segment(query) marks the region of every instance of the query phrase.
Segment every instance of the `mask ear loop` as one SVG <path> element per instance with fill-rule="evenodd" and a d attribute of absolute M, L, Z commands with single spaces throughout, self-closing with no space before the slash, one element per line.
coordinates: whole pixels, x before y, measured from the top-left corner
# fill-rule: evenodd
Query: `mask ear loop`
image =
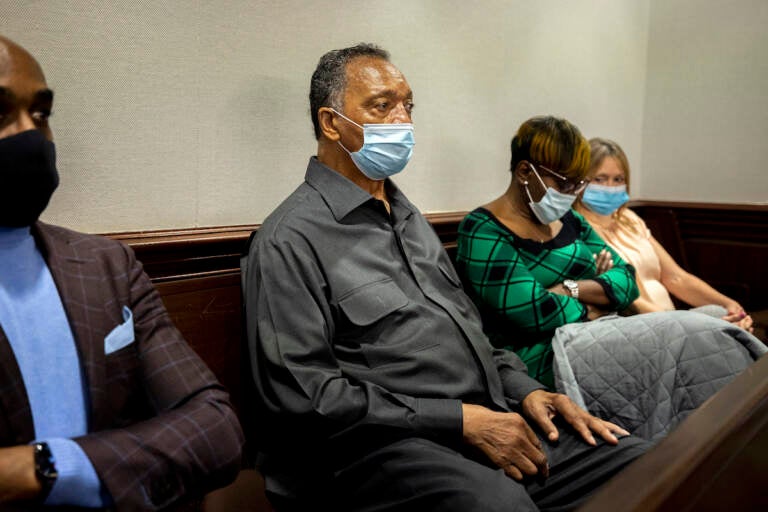
<path fill-rule="evenodd" d="M 532 163 L 528 162 L 529 166 L 536 176 L 542 185 L 543 189 L 544 189 L 545 193 L 549 190 L 549 187 L 545 184 Z M 522 184 L 525 186 L 525 190 L 531 203 L 535 203 L 530 193 L 528 180 L 527 180 Z"/>
<path fill-rule="evenodd" d="M 353 124 L 363 130 L 364 135 L 365 137 L 365 131 L 364 127 L 355 122 L 333 108 L 331 106 L 330 110 L 348 122 Z M 352 154 L 341 142 L 340 138 L 337 143 L 341 148 L 351 156 Z"/>
<path fill-rule="evenodd" d="M 342 144 L 340 138 L 337 142 L 337 143 L 345 152 L 351 156 L 352 153 Z"/>
<path fill-rule="evenodd" d="M 364 130 L 364 127 L 350 119 L 341 113 L 332 108 L 329 109 L 338 115 L 345 120 L 351 123 Z"/>

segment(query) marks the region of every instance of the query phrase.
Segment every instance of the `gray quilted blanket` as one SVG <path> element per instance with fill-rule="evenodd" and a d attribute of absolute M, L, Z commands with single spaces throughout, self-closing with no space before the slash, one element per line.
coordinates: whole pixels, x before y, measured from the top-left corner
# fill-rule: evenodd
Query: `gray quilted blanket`
<path fill-rule="evenodd" d="M 690 413 L 768 350 L 762 342 L 747 332 L 722 320 L 691 311 L 671 311 L 624 317 L 605 317 L 593 322 L 566 325 L 558 329 L 553 339 L 555 385 L 559 391 L 568 395 L 577 403 L 597 416 L 618 424 L 637 436 L 654 441 L 663 437 Z"/>

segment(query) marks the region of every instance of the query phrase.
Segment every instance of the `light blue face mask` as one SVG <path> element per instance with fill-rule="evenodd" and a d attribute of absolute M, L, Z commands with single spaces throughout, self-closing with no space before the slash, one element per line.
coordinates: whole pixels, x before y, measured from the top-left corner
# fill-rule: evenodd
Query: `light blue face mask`
<path fill-rule="evenodd" d="M 532 170 L 546 190 L 544 196 L 537 202 L 533 200 L 526 181 L 525 186 L 525 190 L 530 200 L 529 205 L 533 213 L 542 224 L 549 224 L 563 217 L 570 209 L 577 195 L 562 193 L 552 187 L 548 187 L 543 181 L 533 165 L 530 164 Z"/>
<path fill-rule="evenodd" d="M 364 140 L 363 146 L 356 152 L 351 152 L 338 141 L 339 145 L 347 152 L 360 171 L 371 180 L 381 181 L 403 170 L 411 158 L 414 143 L 414 129 L 412 123 L 381 124 L 368 124 L 360 125 L 337 111 L 333 110 L 340 117 L 359 127 L 363 130 Z"/>
<path fill-rule="evenodd" d="M 610 215 L 629 200 L 629 196 L 626 190 L 626 185 L 614 186 L 609 186 L 593 184 L 589 184 L 585 189 L 582 198 L 582 202 L 591 210 L 601 215 Z"/>

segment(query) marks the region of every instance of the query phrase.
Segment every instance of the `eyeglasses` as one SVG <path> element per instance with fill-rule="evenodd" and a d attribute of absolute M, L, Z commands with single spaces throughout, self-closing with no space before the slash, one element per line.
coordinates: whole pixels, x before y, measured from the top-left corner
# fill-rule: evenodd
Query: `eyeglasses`
<path fill-rule="evenodd" d="M 557 186 L 558 190 L 563 193 L 577 195 L 583 191 L 589 183 L 590 179 L 584 179 L 577 182 L 571 181 L 566 177 L 538 163 L 538 167 L 546 171 L 561 180 L 563 182 Z"/>

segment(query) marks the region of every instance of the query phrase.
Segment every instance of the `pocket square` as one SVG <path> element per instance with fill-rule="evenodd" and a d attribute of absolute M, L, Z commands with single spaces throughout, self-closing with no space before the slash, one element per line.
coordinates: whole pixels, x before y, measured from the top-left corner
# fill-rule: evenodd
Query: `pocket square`
<path fill-rule="evenodd" d="M 124 322 L 115 327 L 104 339 L 105 347 L 105 355 L 108 355 L 129 345 L 135 341 L 132 311 L 125 305 L 122 310 Z"/>

